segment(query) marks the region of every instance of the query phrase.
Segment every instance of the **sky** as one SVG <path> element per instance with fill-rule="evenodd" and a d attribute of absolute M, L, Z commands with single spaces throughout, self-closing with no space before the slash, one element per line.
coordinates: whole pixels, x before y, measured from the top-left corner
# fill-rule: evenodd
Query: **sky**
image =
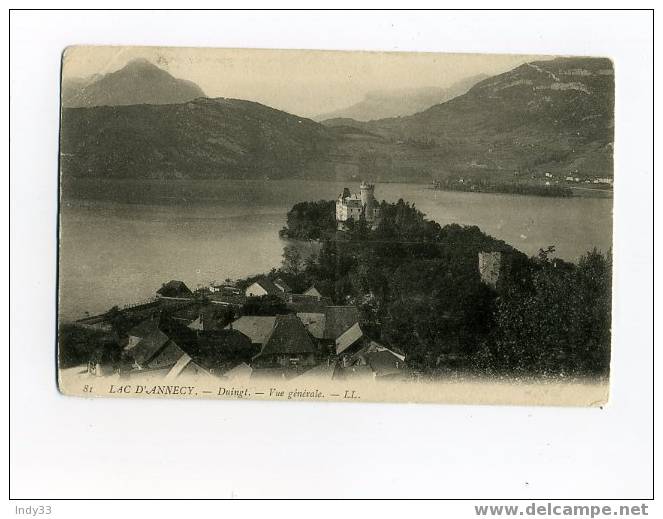
<path fill-rule="evenodd" d="M 225 97 L 251 100 L 304 117 L 310 117 L 347 107 L 363 99 L 371 91 L 425 87 L 447 87 L 464 78 L 480 74 L 495 75 L 512 69 L 525 62 L 551 58 L 546 56 L 509 55 L 326 51 L 302 50 L 223 49 L 152 47 L 79 46 L 67 48 L 63 58 L 63 78 L 84 77 L 116 71 L 134 58 L 144 58 L 166 70 L 175 77 L 190 80 L 198 84 L 209 97 Z"/>

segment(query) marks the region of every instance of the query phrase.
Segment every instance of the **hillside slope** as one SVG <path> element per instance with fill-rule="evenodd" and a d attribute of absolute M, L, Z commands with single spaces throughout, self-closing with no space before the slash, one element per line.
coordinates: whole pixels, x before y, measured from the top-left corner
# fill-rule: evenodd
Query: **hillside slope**
<path fill-rule="evenodd" d="M 558 58 L 553 60 L 524 64 L 511 71 L 482 81 L 461 96 L 409 117 L 386 119 L 358 125 L 364 130 L 401 141 L 413 141 L 434 147 L 444 169 L 462 170 L 517 171 L 522 174 L 531 171 L 546 170 L 587 174 L 612 175 L 612 152 L 614 125 L 614 76 L 612 64 L 608 59 L 592 58 Z M 344 120 L 344 126 L 353 124 Z"/>
<path fill-rule="evenodd" d="M 61 164 L 63 175 L 74 176 L 161 178 L 280 178 L 297 176 L 303 169 L 326 155 L 334 133 L 317 123 L 249 101 L 219 98 L 215 99 L 199 99 L 179 105 L 139 105 L 115 107 L 78 108 L 64 109 L 62 115 L 61 150 Z"/>

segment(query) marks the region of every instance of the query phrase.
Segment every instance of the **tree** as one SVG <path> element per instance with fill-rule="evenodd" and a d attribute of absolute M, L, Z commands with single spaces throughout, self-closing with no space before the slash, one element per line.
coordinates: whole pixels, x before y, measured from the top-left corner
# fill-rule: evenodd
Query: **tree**
<path fill-rule="evenodd" d="M 284 247 L 283 256 L 282 267 L 285 272 L 294 276 L 298 276 L 301 272 L 305 265 L 305 261 L 301 252 L 295 245 L 288 245 Z"/>
<path fill-rule="evenodd" d="M 333 233 L 336 229 L 335 214 L 335 201 L 323 200 L 311 202 L 301 202 L 294 205 L 287 215 L 287 222 L 285 227 L 280 231 L 280 235 L 287 238 L 305 240 L 319 240 Z"/>
<path fill-rule="evenodd" d="M 496 312 L 496 337 L 493 352 L 499 366 L 507 371 L 550 375 L 606 375 L 609 367 L 610 329 L 610 261 L 595 250 L 582 258 L 578 266 L 550 259 L 550 249 L 540 251 L 539 255 L 533 263 L 532 290 L 512 290 L 505 293 L 498 302 Z"/>
<path fill-rule="evenodd" d="M 58 330 L 58 355 L 60 367 L 65 368 L 84 364 L 90 361 L 102 360 L 115 363 L 119 358 L 121 351 L 117 335 L 106 331 L 85 329 L 73 324 L 62 324 Z"/>

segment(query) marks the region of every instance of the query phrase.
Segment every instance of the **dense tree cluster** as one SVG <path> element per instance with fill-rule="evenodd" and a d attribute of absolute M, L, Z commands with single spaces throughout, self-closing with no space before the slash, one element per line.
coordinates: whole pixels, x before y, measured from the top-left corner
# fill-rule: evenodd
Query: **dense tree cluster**
<path fill-rule="evenodd" d="M 605 375 L 609 368 L 610 333 L 611 259 L 594 250 L 584 256 L 577 265 L 553 258 L 554 248 L 543 251 L 536 258 L 529 258 L 502 241 L 490 237 L 474 226 L 440 225 L 427 219 L 415 206 L 400 200 L 396 204 L 381 203 L 381 222 L 374 231 L 362 220 L 350 224 L 346 233 L 324 241 L 319 254 L 302 260 L 295 251 L 286 249 L 283 267 L 274 273 L 285 278 L 291 286 L 304 287 L 313 284 L 337 304 L 354 304 L 360 307 L 367 332 L 374 338 L 404 350 L 412 366 L 430 375 L 451 369 L 491 374 L 570 376 Z M 497 285 L 492 287 L 482 281 L 478 269 L 478 253 L 487 251 L 502 252 L 503 263 Z"/>
<path fill-rule="evenodd" d="M 335 215 L 335 201 L 321 200 L 310 202 L 301 202 L 294 205 L 287 215 L 287 225 L 280 231 L 280 235 L 285 238 L 304 240 L 319 240 L 333 234 L 336 228 Z"/>
<path fill-rule="evenodd" d="M 549 257 L 548 251 L 543 251 L 532 261 L 529 286 L 519 287 L 507 286 L 496 302 L 494 339 L 490 349 L 491 363 L 518 373 L 534 373 L 542 375 L 600 375 L 608 372 L 610 359 L 611 297 L 611 258 L 593 250 L 582 257 L 578 265 L 565 264 Z"/>
<path fill-rule="evenodd" d="M 437 182 L 435 188 L 451 191 L 516 194 L 523 195 L 550 197 L 568 197 L 573 196 L 573 191 L 569 187 L 556 185 L 547 185 L 527 183 L 501 182 L 490 181 L 483 179 L 476 179 L 466 178 L 461 181 L 449 178 Z"/>

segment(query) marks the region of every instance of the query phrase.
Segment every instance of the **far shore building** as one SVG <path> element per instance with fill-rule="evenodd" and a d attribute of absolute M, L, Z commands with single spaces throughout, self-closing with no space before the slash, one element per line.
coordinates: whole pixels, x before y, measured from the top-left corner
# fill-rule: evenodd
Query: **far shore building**
<path fill-rule="evenodd" d="M 345 187 L 342 194 L 340 194 L 336 202 L 336 220 L 338 229 L 342 231 L 349 220 L 358 221 L 363 218 L 367 222 L 374 228 L 377 226 L 380 215 L 380 209 L 374 195 L 375 185 L 363 181 L 360 186 L 360 193 L 351 193 L 349 189 Z"/>

